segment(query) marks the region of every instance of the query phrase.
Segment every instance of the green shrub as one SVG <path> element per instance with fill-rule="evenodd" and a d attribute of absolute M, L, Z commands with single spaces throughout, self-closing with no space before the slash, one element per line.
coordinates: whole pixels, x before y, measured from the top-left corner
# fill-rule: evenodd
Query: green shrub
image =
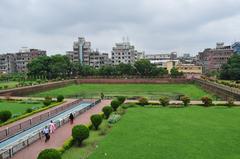
<path fill-rule="evenodd" d="M 82 144 L 83 140 L 87 139 L 89 136 L 89 131 L 88 127 L 87 127 L 84 125 L 77 125 L 73 127 L 72 131 L 72 135 L 74 142 L 75 142 L 80 146 Z"/>
<path fill-rule="evenodd" d="M 234 106 L 234 99 L 232 98 L 228 98 L 227 102 L 227 106 L 230 107 Z"/>
<path fill-rule="evenodd" d="M 103 107 L 102 111 L 103 111 L 105 118 L 108 119 L 110 115 L 113 111 L 113 108 L 109 106 L 104 106 L 106 107 Z"/>
<path fill-rule="evenodd" d="M 165 106 L 169 105 L 169 98 L 167 97 L 160 97 L 159 102 L 160 100 L 161 105 L 165 107 Z"/>
<path fill-rule="evenodd" d="M 203 101 L 204 106 L 206 106 L 207 107 L 212 105 L 212 99 L 206 96 L 205 96 L 201 98 L 202 103 Z"/>
<path fill-rule="evenodd" d="M 64 96 L 62 95 L 58 95 L 57 98 L 57 102 L 62 102 L 64 100 Z"/>
<path fill-rule="evenodd" d="M 38 84 L 42 83 L 42 80 L 41 79 L 37 79 L 36 81 Z"/>
<path fill-rule="evenodd" d="M 34 110 L 31 108 L 27 108 L 25 112 L 28 113 L 30 113 Z"/>
<path fill-rule="evenodd" d="M 61 159 L 61 155 L 60 152 L 55 149 L 46 149 L 42 151 L 41 151 L 37 158 L 38 159 Z"/>
<path fill-rule="evenodd" d="M 108 120 L 108 121 L 110 124 L 114 124 L 118 122 L 121 118 L 121 116 L 117 114 L 114 114 L 110 116 Z"/>
<path fill-rule="evenodd" d="M 104 99 L 104 94 L 102 92 L 100 95 L 101 99 Z"/>
<path fill-rule="evenodd" d="M 117 100 L 114 100 L 111 102 L 111 106 L 115 112 L 117 109 L 121 104 L 118 100 Z"/>
<path fill-rule="evenodd" d="M 51 100 L 46 100 L 46 98 L 43 102 L 44 106 L 48 106 L 51 105 L 52 100 L 51 102 Z"/>
<path fill-rule="evenodd" d="M 4 111 L 0 111 L 0 121 L 5 122 L 11 118 L 12 117 L 12 113 L 10 111 L 6 110 Z"/>
<path fill-rule="evenodd" d="M 120 115 L 124 115 L 126 111 L 124 108 L 121 107 L 115 112 Z"/>
<path fill-rule="evenodd" d="M 190 102 L 190 98 L 187 96 L 182 96 L 180 100 L 183 102 L 184 106 L 187 106 Z"/>
<path fill-rule="evenodd" d="M 102 123 L 102 119 L 101 115 L 97 114 L 93 114 L 95 115 L 92 115 L 90 119 L 91 119 L 92 124 L 96 130 L 97 130 L 101 123 Z"/>
<path fill-rule="evenodd" d="M 4 89 L 8 89 L 8 85 L 4 85 Z"/>
<path fill-rule="evenodd" d="M 125 101 L 126 99 L 126 97 L 122 96 L 118 96 L 117 99 L 122 105 Z"/>
<path fill-rule="evenodd" d="M 143 106 L 148 104 L 148 99 L 144 97 L 141 97 L 138 101 L 140 105 L 142 105 Z"/>
<path fill-rule="evenodd" d="M 46 100 L 52 101 L 52 97 L 50 96 L 46 96 L 45 99 Z"/>

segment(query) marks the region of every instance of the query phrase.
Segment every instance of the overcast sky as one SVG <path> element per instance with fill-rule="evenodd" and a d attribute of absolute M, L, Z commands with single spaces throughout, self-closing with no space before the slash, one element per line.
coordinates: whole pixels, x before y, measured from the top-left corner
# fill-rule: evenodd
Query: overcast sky
<path fill-rule="evenodd" d="M 237 40 L 240 40 L 240 0 L 0 0 L 0 53 L 15 52 L 19 50 L 23 45 L 32 48 L 38 48 L 47 50 L 49 54 L 64 53 L 68 50 L 72 50 L 72 43 L 79 36 L 84 36 L 87 40 L 92 42 L 92 49 L 98 49 L 103 52 L 110 52 L 113 45 L 117 42 L 121 42 L 123 36 L 128 36 L 130 40 L 136 47 L 140 51 L 144 50 L 147 54 L 151 54 L 175 51 L 180 54 L 189 53 L 193 55 L 207 47 L 215 47 L 215 43 L 223 41 L 227 44 L 230 44 Z"/>

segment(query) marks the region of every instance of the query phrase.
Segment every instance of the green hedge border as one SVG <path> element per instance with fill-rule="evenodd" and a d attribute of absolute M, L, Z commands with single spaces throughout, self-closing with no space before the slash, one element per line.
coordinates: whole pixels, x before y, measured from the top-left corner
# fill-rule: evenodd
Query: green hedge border
<path fill-rule="evenodd" d="M 3 126 L 7 125 L 22 119 L 30 116 L 35 114 L 46 110 L 60 105 L 66 102 L 67 101 L 62 101 L 64 102 L 59 102 L 52 104 L 51 105 L 47 107 L 41 108 L 30 113 L 25 114 L 20 116 L 16 118 L 13 118 L 5 122 L 0 124 L 0 127 Z"/>

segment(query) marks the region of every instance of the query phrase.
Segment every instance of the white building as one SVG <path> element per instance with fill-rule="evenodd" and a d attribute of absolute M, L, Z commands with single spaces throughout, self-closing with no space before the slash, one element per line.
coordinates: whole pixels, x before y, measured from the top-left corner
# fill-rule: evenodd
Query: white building
<path fill-rule="evenodd" d="M 133 45 L 130 44 L 130 42 L 123 42 L 121 43 L 116 43 L 116 46 L 112 48 L 112 63 L 113 65 L 117 65 L 121 63 L 128 64 L 133 64 L 138 60 L 144 58 L 144 52 L 138 52 Z"/>

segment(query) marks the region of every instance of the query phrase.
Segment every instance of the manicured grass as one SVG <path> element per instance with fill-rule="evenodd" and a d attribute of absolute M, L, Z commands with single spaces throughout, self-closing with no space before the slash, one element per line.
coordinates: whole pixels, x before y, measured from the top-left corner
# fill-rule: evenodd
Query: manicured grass
<path fill-rule="evenodd" d="M 240 121 L 240 108 L 214 107 L 207 108 L 201 107 L 190 107 L 188 108 L 130 108 L 120 121 L 114 126 L 109 134 L 100 143 L 98 148 L 90 155 L 89 159 L 99 159 L 103 158 L 112 159 L 162 159 L 233 159 L 240 159 L 240 129 L 239 125 Z M 80 154 L 75 154 L 75 157 L 69 155 L 69 159 L 81 158 Z"/>
<path fill-rule="evenodd" d="M 12 114 L 21 114 L 25 112 L 27 108 L 38 107 L 44 106 L 43 105 L 41 101 L 39 104 L 30 104 L 22 103 L 19 101 L 9 101 L 3 100 L 1 101 L 0 102 L 0 111 L 4 110 L 8 110 L 12 112 Z"/>
<path fill-rule="evenodd" d="M 86 98 L 96 97 L 100 97 L 100 93 L 103 92 L 105 96 L 129 96 L 127 97 L 142 96 L 147 97 L 150 99 L 159 99 L 160 96 L 167 96 L 173 99 L 175 99 L 180 95 L 185 95 L 189 96 L 193 99 L 200 99 L 202 96 L 207 95 L 211 97 L 213 97 L 212 96 L 204 91 L 199 87 L 193 84 L 82 84 L 78 85 L 72 85 L 62 88 L 51 90 L 37 94 L 32 95 L 38 97 L 52 96 L 63 95 L 66 97 L 74 97 L 78 96 Z"/>
<path fill-rule="evenodd" d="M 12 81 L 10 82 L 0 82 L 0 87 L 3 89 L 5 89 L 4 86 L 8 86 L 8 89 L 13 88 L 15 88 L 18 83 L 19 82 Z"/>
<path fill-rule="evenodd" d="M 104 130 L 107 130 L 104 132 L 108 133 L 110 130 L 110 128 L 109 128 L 106 120 L 104 120 L 100 127 L 98 131 L 92 130 L 90 132 L 90 137 L 84 141 L 82 146 L 80 147 L 78 147 L 74 146 L 62 154 L 62 159 L 77 159 L 84 158 L 84 159 L 88 157 L 98 146 L 98 144 L 101 140 L 105 138 L 105 135 L 101 135 L 100 132 Z"/>

